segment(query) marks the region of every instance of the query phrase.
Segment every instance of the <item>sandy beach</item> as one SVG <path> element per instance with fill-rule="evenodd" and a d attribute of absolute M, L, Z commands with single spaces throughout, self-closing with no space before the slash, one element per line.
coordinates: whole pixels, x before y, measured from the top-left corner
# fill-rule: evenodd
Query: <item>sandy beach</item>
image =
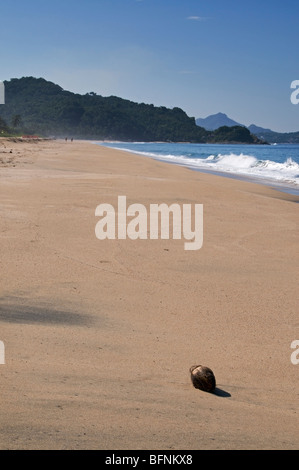
<path fill-rule="evenodd" d="M 0 306 L 0 340 L 5 344 L 5 364 L 0 365 L 0 449 L 102 449 L 106 450 L 298 449 L 299 366 L 291 362 L 291 342 L 299 338 L 298 301 L 298 197 L 260 185 L 197 172 L 140 156 L 83 142 L 0 140 L 0 261 L 1 283 Z M 204 246 L 199 251 L 184 251 L 184 240 L 98 240 L 95 235 L 95 209 L 99 204 L 110 203 L 116 207 L 118 195 L 126 195 L 128 204 L 139 203 L 148 208 L 151 203 L 204 204 Z M 206 393 L 193 388 L 188 369 L 197 363 L 212 368 L 217 380 L 216 394 Z"/>

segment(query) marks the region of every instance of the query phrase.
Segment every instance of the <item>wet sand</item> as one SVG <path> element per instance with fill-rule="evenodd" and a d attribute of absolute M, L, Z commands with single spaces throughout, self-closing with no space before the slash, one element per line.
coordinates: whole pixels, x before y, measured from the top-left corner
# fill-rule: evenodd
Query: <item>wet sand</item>
<path fill-rule="evenodd" d="M 197 172 L 124 152 L 75 141 L 14 142 L 1 139 L 0 144 L 0 255 L 1 288 L 0 301 L 0 340 L 4 342 L 6 365 L 0 365 L 0 449 L 107 449 L 111 450 L 140 449 L 160 450 L 235 449 L 298 449 L 299 366 L 291 363 L 291 342 L 299 337 L 298 304 L 298 198 L 260 185 Z M 148 208 L 151 203 L 204 204 L 204 246 L 199 251 L 184 251 L 184 240 L 98 240 L 95 236 L 95 208 L 102 203 L 109 203 L 116 207 L 118 195 L 126 195 L 128 204 L 139 203 Z M 195 364 L 203 364 L 213 369 L 217 383 L 216 394 L 205 393 L 193 388 L 188 369 Z"/>

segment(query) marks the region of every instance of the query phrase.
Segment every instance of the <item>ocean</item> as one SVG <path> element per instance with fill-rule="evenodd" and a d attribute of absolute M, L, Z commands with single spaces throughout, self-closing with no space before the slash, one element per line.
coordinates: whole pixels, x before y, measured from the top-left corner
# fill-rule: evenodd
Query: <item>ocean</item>
<path fill-rule="evenodd" d="M 291 144 L 257 145 L 201 144 L 141 142 L 99 142 L 98 144 L 139 154 L 144 156 L 187 167 L 194 170 L 212 173 L 243 180 L 262 183 L 292 194 L 299 195 L 299 145 Z"/>

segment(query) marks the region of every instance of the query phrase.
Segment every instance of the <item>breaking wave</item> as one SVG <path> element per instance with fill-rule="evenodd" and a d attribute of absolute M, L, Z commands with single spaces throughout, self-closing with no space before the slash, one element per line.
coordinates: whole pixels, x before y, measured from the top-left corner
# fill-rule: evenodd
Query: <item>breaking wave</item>
<path fill-rule="evenodd" d="M 119 143 L 102 144 L 157 159 L 199 170 L 225 174 L 233 176 L 254 179 L 276 182 L 277 184 L 295 186 L 299 188 L 299 146 L 247 146 L 245 153 L 244 146 L 212 145 L 205 144 L 143 143 Z"/>
<path fill-rule="evenodd" d="M 211 155 L 205 158 L 193 158 L 182 155 L 159 155 L 147 152 L 143 152 L 143 154 L 152 157 L 195 168 L 241 175 L 275 180 L 299 185 L 299 164 L 289 158 L 284 162 L 280 163 L 269 160 L 259 160 L 255 157 L 251 155 L 242 154 L 225 154 Z"/>

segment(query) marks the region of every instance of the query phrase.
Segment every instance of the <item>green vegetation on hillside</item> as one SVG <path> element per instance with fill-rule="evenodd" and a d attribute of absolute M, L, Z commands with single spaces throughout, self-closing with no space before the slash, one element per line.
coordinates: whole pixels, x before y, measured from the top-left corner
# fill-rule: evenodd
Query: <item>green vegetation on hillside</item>
<path fill-rule="evenodd" d="M 77 138 L 134 141 L 161 141 L 205 143 L 210 142 L 228 142 L 261 143 L 254 137 L 242 127 L 228 128 L 224 127 L 212 132 L 197 126 L 194 118 L 189 117 L 182 109 L 176 107 L 172 109 L 142 103 L 140 104 L 114 96 L 106 97 L 99 96 L 92 92 L 84 95 L 77 94 L 64 90 L 59 86 L 42 78 L 24 77 L 24 78 L 5 81 L 6 104 L 0 107 L 0 117 L 11 124 L 10 130 L 14 132 L 18 130 L 26 134 L 38 134 L 44 136 L 63 137 L 68 135 Z"/>
<path fill-rule="evenodd" d="M 210 132 L 212 141 L 216 142 L 227 141 L 239 143 L 246 142 L 252 144 L 259 143 L 259 139 L 256 136 L 252 135 L 248 129 L 242 126 L 235 126 L 231 127 L 223 126 L 213 131 Z"/>
<path fill-rule="evenodd" d="M 292 144 L 299 144 L 299 132 L 284 133 L 280 133 L 272 131 L 269 132 L 265 131 L 264 132 L 260 132 L 256 134 L 260 139 L 264 139 L 268 141 L 267 142 L 271 143 Z"/>
<path fill-rule="evenodd" d="M 9 127 L 6 121 L 0 117 L 0 137 L 6 137 L 18 135 L 18 133 L 16 130 L 16 129 Z"/>

